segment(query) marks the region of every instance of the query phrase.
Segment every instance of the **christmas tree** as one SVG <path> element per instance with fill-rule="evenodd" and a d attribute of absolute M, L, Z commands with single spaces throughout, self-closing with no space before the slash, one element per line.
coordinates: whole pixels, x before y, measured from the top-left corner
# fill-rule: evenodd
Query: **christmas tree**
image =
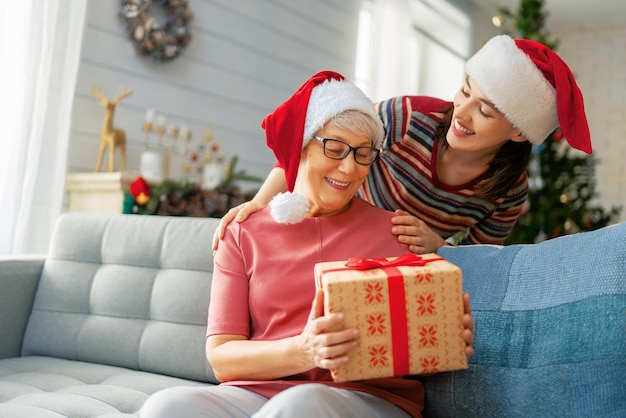
<path fill-rule="evenodd" d="M 608 225 L 619 215 L 621 208 L 614 207 L 607 211 L 602 206 L 593 205 L 592 200 L 596 195 L 594 172 L 596 161 L 594 157 L 575 152 L 566 143 L 558 128 L 543 144 L 533 147 L 533 153 L 528 170 L 530 190 L 525 211 L 507 239 L 507 244 L 518 243 L 531 243 L 572 233 L 597 229 Z M 543 10 L 544 0 L 522 0 L 516 13 L 506 8 L 498 8 L 500 15 L 512 22 L 513 37 L 534 40 L 555 50 L 559 42 L 550 39 L 548 32 L 544 29 L 546 14 Z"/>

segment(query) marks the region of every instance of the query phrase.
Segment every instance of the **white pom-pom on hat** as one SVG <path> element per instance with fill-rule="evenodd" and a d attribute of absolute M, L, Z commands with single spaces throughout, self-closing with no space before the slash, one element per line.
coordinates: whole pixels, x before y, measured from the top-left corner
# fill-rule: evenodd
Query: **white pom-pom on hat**
<path fill-rule="evenodd" d="M 309 203 L 305 196 L 298 193 L 287 192 L 283 193 L 280 193 L 273 197 L 269 204 L 270 208 L 270 213 L 272 217 L 277 223 L 288 224 L 295 224 L 301 222 L 304 218 L 309 209 Z"/>

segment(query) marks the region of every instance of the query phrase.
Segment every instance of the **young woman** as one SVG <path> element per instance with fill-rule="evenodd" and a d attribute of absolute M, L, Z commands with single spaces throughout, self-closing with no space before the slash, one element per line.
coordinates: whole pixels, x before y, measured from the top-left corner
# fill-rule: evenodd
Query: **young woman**
<path fill-rule="evenodd" d="M 380 154 L 358 194 L 371 203 L 384 209 L 396 211 L 392 232 L 415 253 L 435 252 L 450 237 L 464 230 L 461 244 L 478 243 L 502 244 L 520 216 L 528 191 L 526 168 L 533 144 L 540 144 L 559 126 L 570 146 L 591 153 L 591 142 L 581 93 L 568 66 L 556 53 L 545 46 L 529 40 L 514 40 L 504 34 L 491 39 L 466 64 L 467 77 L 451 103 L 429 97 L 409 96 L 393 98 L 376 105 L 385 129 L 385 139 Z M 214 239 L 214 249 L 223 235 L 225 226 L 232 220 L 240 222 L 267 204 L 275 194 L 293 188 L 279 163 L 252 200 L 232 209 L 223 219 Z"/>

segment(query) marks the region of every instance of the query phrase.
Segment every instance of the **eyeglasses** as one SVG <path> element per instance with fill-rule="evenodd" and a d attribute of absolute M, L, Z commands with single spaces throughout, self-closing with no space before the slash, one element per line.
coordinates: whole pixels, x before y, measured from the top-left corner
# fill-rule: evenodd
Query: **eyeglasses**
<path fill-rule="evenodd" d="M 324 138 L 314 135 L 311 137 L 323 143 L 324 149 L 324 155 L 329 158 L 335 160 L 344 160 L 352 151 L 356 163 L 366 166 L 371 165 L 377 157 L 379 153 L 378 149 L 371 147 L 353 147 L 342 141 L 329 138 Z"/>

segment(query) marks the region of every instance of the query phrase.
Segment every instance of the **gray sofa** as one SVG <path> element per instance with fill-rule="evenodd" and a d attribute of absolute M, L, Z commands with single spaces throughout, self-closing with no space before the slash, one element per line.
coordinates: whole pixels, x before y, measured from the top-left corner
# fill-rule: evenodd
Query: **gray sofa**
<path fill-rule="evenodd" d="M 159 389 L 176 385 L 208 385 L 216 382 L 204 355 L 204 336 L 212 270 L 211 238 L 217 219 L 122 215 L 69 214 L 62 215 L 57 222 L 49 252 L 45 257 L 0 257 L 0 417 L 134 417 L 147 397 Z M 591 232 L 555 239 L 537 245 L 497 247 L 477 246 L 441 249 L 440 254 L 463 268 L 465 290 L 471 295 L 476 323 L 476 355 L 471 358 L 468 370 L 424 377 L 427 400 L 425 416 L 460 417 L 554 416 L 625 417 L 626 409 L 626 223 Z"/>

